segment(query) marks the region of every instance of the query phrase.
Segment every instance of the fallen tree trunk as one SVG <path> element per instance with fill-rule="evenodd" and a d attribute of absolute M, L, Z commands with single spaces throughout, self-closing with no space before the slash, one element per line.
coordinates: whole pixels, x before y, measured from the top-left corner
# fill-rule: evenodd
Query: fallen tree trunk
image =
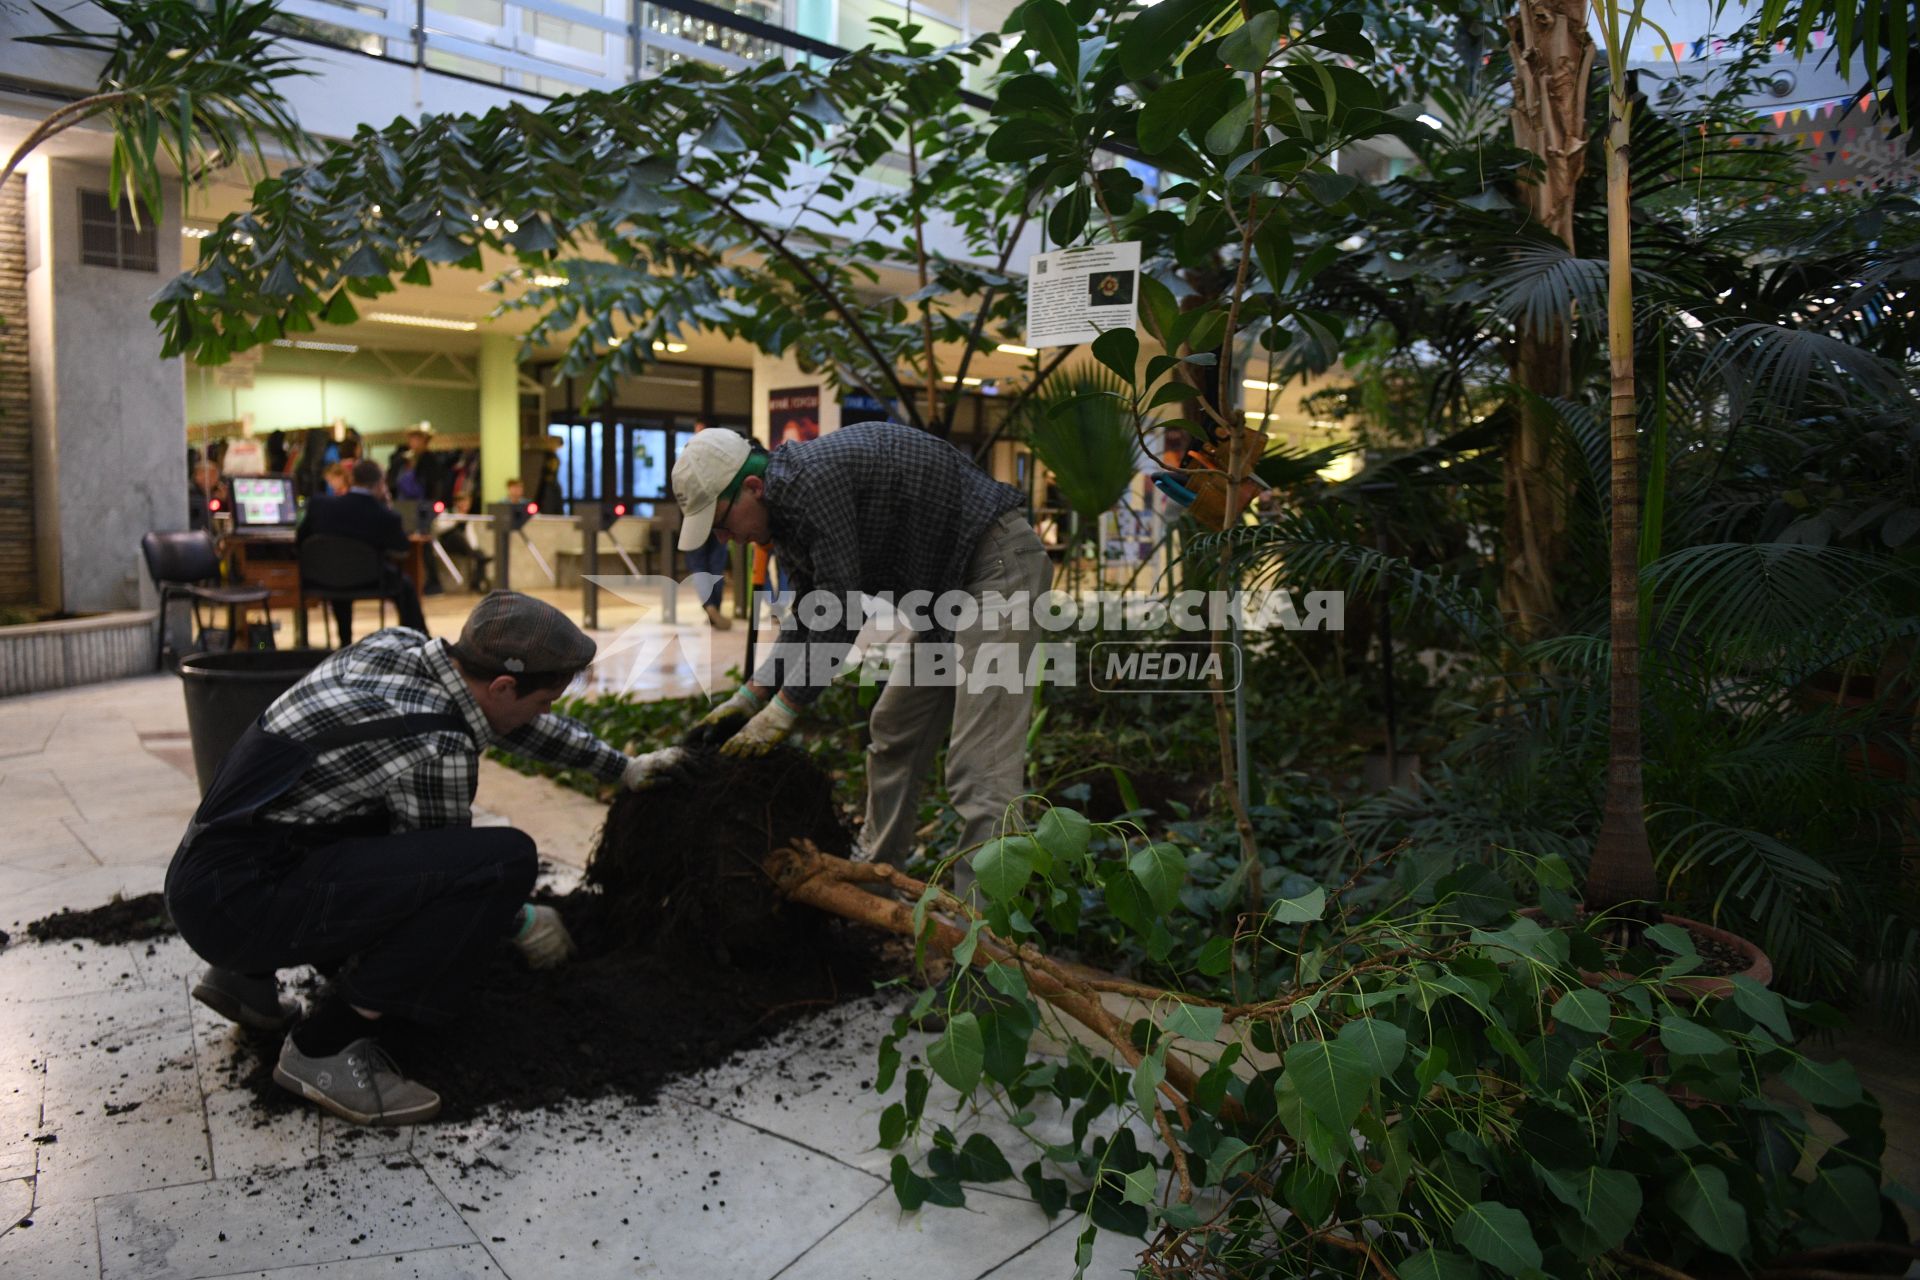
<path fill-rule="evenodd" d="M 888 865 L 853 861 L 823 853 L 804 840 L 798 846 L 776 849 L 762 865 L 783 897 L 847 919 L 925 943 L 949 954 L 960 945 L 980 915 L 944 889 L 938 889 L 925 917 L 928 926 L 923 934 L 914 927 L 914 908 L 929 886 Z M 971 960 L 975 968 L 1003 962 L 1019 968 L 1031 993 L 1078 1023 L 1118 1051 L 1130 1068 L 1137 1068 L 1143 1055 L 1130 1039 L 1129 1028 L 1099 1001 L 1103 989 L 1146 1000 L 1178 1000 L 1176 993 L 1114 979 L 1050 958 L 1031 946 L 1005 940 L 981 924 Z M 1190 1124 L 1189 1104 L 1200 1082 L 1189 1064 L 1168 1056 L 1161 1088 L 1184 1124 Z M 885 886 L 899 896 L 894 898 L 869 892 L 863 885 Z M 1229 1097 L 1222 1106 L 1223 1115 L 1238 1116 L 1239 1105 Z"/>

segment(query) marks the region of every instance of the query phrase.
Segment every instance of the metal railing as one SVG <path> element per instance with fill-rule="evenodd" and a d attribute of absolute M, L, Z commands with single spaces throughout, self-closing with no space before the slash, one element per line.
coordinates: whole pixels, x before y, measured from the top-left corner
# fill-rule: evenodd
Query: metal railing
<path fill-rule="evenodd" d="M 846 54 L 841 46 L 779 26 L 777 6 L 742 0 L 738 10 L 700 0 L 602 0 L 596 5 L 554 0 L 279 0 L 283 32 L 290 36 L 525 93 L 551 97 L 581 89 L 614 89 L 691 59 L 734 72 L 773 58 L 796 56 L 833 60 Z"/>

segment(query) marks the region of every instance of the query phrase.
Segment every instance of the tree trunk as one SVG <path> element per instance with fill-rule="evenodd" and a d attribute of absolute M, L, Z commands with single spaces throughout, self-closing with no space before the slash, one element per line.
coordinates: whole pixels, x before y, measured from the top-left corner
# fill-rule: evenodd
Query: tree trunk
<path fill-rule="evenodd" d="M 1610 428 L 1611 461 L 1610 612 L 1611 667 L 1609 760 L 1602 818 L 1586 883 L 1585 899 L 1589 911 L 1604 911 L 1634 902 L 1657 902 L 1659 886 L 1645 821 L 1642 776 L 1639 557 L 1641 495 L 1639 490 L 1631 276 L 1630 111 L 1627 82 L 1622 74 L 1612 80 L 1606 152 L 1609 268 L 1608 337 L 1612 382 Z"/>
<path fill-rule="evenodd" d="M 1507 21 L 1514 72 L 1514 103 L 1511 114 L 1515 143 L 1539 156 L 1539 179 L 1523 187 L 1532 217 L 1572 250 L 1574 194 L 1585 169 L 1586 103 L 1595 47 L 1587 30 L 1588 0 L 1525 0 Z M 1554 460 L 1551 422 L 1530 401 L 1522 400 L 1505 460 L 1505 509 L 1500 606 L 1522 643 L 1546 633 L 1556 616 L 1554 571 L 1566 552 L 1566 484 Z M 1563 329 L 1549 333 L 1520 332 L 1514 349 L 1511 373 L 1516 385 L 1542 398 L 1564 397 L 1571 392 L 1568 333 Z"/>

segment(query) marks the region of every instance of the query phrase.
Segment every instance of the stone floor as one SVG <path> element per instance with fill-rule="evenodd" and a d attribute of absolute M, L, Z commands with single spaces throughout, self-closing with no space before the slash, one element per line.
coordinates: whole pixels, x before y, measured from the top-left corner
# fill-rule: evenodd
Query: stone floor
<path fill-rule="evenodd" d="M 17 939 L 0 952 L 0 1259 L 6 1280 L 263 1275 L 339 1280 L 357 1277 L 604 1276 L 961 1280 L 1058 1280 L 1072 1274 L 1077 1220 L 1047 1218 L 1010 1184 L 970 1190 L 966 1209 L 900 1213 L 885 1175 L 891 1154 L 873 1148 L 881 1099 L 870 1090 L 874 1046 L 892 1016 L 877 1000 L 845 1006 L 703 1076 L 682 1080 L 650 1107 L 605 1101 L 547 1113 L 370 1133 L 309 1112 L 267 1117 L 227 1081 L 233 1030 L 187 996 L 198 963 L 177 939 L 148 944 L 42 946 L 20 937 L 20 925 L 53 911 L 154 890 L 196 800 L 178 680 L 159 676 L 0 702 L 0 925 Z M 562 880 L 577 873 L 603 811 L 575 794 L 485 763 L 478 798 L 481 822 L 511 822 L 533 832 Z M 1125 1241 L 1102 1236 L 1092 1275 L 1123 1275 L 1132 1255 Z M 992 1117 L 971 1117 L 953 1126 L 995 1125 Z"/>

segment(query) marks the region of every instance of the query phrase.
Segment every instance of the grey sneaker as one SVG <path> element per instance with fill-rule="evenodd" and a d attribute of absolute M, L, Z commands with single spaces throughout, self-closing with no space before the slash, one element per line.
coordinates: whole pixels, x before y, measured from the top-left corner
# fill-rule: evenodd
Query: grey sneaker
<path fill-rule="evenodd" d="M 290 1036 L 285 1042 L 273 1074 L 274 1082 L 352 1123 L 380 1127 L 399 1126 L 426 1121 L 437 1115 L 442 1101 L 437 1093 L 401 1076 L 397 1065 L 373 1039 L 364 1037 L 349 1044 L 340 1054 L 312 1058 L 300 1052 Z"/>
<path fill-rule="evenodd" d="M 270 978 L 256 978 L 228 969 L 209 967 L 192 988 L 193 997 L 228 1020 L 256 1029 L 274 1031 L 285 1029 L 302 1011 L 298 1001 L 280 998 L 276 981 Z"/>

